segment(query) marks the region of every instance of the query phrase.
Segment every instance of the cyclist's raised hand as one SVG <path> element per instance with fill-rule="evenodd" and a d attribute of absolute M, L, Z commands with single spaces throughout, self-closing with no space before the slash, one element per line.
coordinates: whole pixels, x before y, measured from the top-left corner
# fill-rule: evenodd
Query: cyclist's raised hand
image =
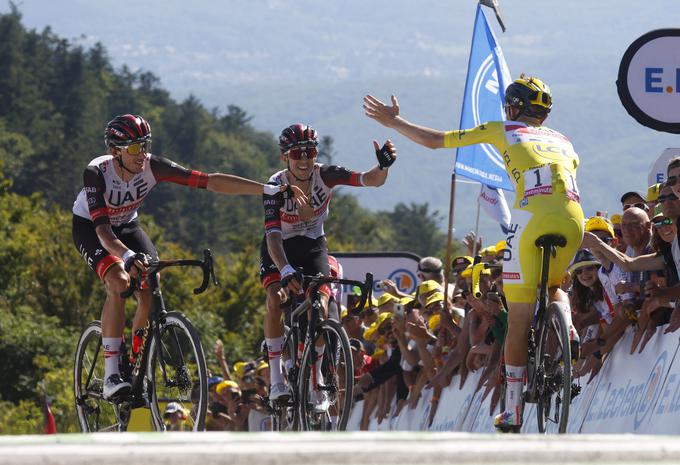
<path fill-rule="evenodd" d="M 285 199 L 294 198 L 295 202 L 299 205 L 304 202 L 308 202 L 308 199 L 304 192 L 297 186 L 290 184 L 282 185 L 280 192 L 282 192 Z"/>
<path fill-rule="evenodd" d="M 363 106 L 366 116 L 375 120 L 379 123 L 387 127 L 391 127 L 395 124 L 400 112 L 397 97 L 393 95 L 391 97 L 392 106 L 388 106 L 378 99 L 371 95 L 365 95 L 363 102 Z"/>
<path fill-rule="evenodd" d="M 379 144 L 375 139 L 373 143 L 377 159 L 379 165 L 381 170 L 389 167 L 395 162 L 397 157 L 396 153 L 396 149 L 392 141 L 388 139 L 381 148 Z"/>

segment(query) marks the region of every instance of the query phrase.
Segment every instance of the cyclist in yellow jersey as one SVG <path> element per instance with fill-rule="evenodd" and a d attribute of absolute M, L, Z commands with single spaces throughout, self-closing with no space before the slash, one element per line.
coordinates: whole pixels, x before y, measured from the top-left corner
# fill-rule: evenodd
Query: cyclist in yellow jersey
<path fill-rule="evenodd" d="M 521 76 L 506 88 L 505 110 L 508 121 L 487 122 L 471 129 L 444 132 L 414 124 L 401 117 L 397 98 L 392 96 L 392 105 L 387 105 L 369 94 L 364 99 L 365 114 L 383 125 L 394 129 L 414 141 L 429 148 L 452 148 L 481 143 L 493 144 L 503 156 L 507 173 L 516 185 L 516 198 L 512 213 L 512 224 L 506 240 L 503 269 L 503 286 L 509 308 L 508 329 L 505 345 L 505 356 L 507 379 L 506 410 L 496 417 L 495 426 L 504 428 L 521 425 L 522 392 L 527 359 L 527 339 L 537 295 L 541 268 L 541 252 L 534 242 L 541 235 L 555 233 L 563 235 L 567 240 L 566 247 L 558 248 L 556 257 L 551 260 L 549 280 L 549 300 L 568 303 L 568 296 L 558 288 L 565 271 L 581 243 L 583 234 L 583 214 L 579 202 L 579 194 L 575 179 L 579 158 L 568 139 L 563 135 L 542 125 L 552 106 L 551 90 L 538 78 Z M 578 337 L 571 323 L 571 316 L 567 315 L 574 350 L 578 347 Z"/>

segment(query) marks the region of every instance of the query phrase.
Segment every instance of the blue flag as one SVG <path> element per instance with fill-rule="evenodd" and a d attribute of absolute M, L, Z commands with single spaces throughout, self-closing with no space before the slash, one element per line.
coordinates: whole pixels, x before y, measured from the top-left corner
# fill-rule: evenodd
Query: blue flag
<path fill-rule="evenodd" d="M 481 6 L 478 5 L 475 22 L 460 124 L 460 129 L 468 129 L 489 121 L 500 121 L 505 119 L 504 107 L 505 89 L 511 82 L 510 74 L 502 52 L 490 27 Z M 513 191 L 514 187 L 505 170 L 505 165 L 501 155 L 494 146 L 487 144 L 478 144 L 457 149 L 455 173 L 480 182 L 489 186 Z"/>

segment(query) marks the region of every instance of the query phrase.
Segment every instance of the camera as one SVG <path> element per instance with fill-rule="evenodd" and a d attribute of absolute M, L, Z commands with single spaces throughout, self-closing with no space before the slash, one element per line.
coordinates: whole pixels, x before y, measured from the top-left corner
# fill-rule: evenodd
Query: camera
<path fill-rule="evenodd" d="M 396 303 L 394 309 L 394 316 L 400 319 L 403 319 L 405 315 L 405 308 L 403 304 L 399 303 Z"/>
<path fill-rule="evenodd" d="M 387 288 L 384 282 L 385 281 L 377 281 L 375 285 L 376 289 L 381 291 L 385 291 Z"/>

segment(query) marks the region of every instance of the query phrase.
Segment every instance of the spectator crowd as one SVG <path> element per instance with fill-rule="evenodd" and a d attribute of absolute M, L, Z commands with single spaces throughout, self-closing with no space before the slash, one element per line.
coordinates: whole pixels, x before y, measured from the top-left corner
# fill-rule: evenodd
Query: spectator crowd
<path fill-rule="evenodd" d="M 418 264 L 416 293 L 406 295 L 390 280 L 381 281 L 382 295 L 360 308 L 348 309 L 341 305 L 340 320 L 349 337 L 354 362 L 355 400 L 364 400 L 360 426 L 366 430 L 372 416 L 381 422 L 409 407 L 415 407 L 425 388 L 433 389 L 430 423 L 436 413 L 441 392 L 458 375 L 457 382 L 462 386 L 471 373 L 481 371 L 477 387 L 491 398 L 491 412 L 497 411 L 501 392 L 500 372 L 507 321 L 507 308 L 503 292 L 502 269 L 505 239 L 487 247 L 472 232 L 463 239 L 469 254 L 452 260 L 450 281 L 446 287 L 443 262 L 435 257 L 424 257 Z M 572 370 L 582 383 L 590 383 L 629 327 L 634 333 L 629 353 L 642 352 L 659 327 L 665 325 L 664 333 L 675 332 L 680 326 L 680 282 L 678 275 L 680 252 L 676 219 L 680 216 L 680 157 L 669 162 L 666 183 L 650 186 L 646 194 L 631 191 L 621 195 L 621 211 L 610 216 L 600 212 L 586 220 L 584 241 L 565 275 L 561 286 L 570 296 L 573 326 L 582 341 Z M 269 382 L 266 358 L 236 363 L 231 370 L 224 359 L 219 340 L 214 350 L 221 367 L 221 375 L 210 378 L 211 405 L 209 409 L 208 430 L 267 430 L 266 398 Z M 472 265 L 475 254 L 490 265 L 480 276 L 481 299 L 471 295 Z"/>

